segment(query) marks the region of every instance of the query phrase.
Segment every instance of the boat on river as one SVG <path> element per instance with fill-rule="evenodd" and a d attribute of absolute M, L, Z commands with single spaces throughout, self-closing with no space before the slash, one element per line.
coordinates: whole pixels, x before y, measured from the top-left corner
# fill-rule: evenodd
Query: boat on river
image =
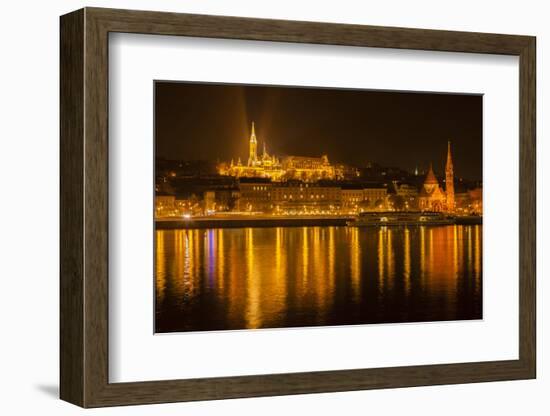
<path fill-rule="evenodd" d="M 359 214 L 353 219 L 346 222 L 348 226 L 362 227 L 367 226 L 410 226 L 417 225 L 421 226 L 442 225 L 451 225 L 456 223 L 456 218 L 447 214 L 438 212 L 364 212 Z"/>

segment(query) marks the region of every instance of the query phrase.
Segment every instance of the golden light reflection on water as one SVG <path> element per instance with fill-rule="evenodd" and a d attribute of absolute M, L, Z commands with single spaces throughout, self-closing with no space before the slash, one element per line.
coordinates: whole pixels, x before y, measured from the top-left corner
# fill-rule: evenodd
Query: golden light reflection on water
<path fill-rule="evenodd" d="M 476 227 L 474 233 L 475 231 L 474 254 L 474 269 L 475 285 L 476 293 L 478 296 L 481 291 L 481 267 L 482 269 L 481 262 L 481 249 L 482 245 L 481 238 L 481 227 Z"/>
<path fill-rule="evenodd" d="M 307 283 L 309 271 L 309 245 L 308 236 L 309 236 L 307 227 L 302 227 L 302 266 L 301 275 L 303 288 Z"/>
<path fill-rule="evenodd" d="M 384 291 L 386 271 L 385 268 L 386 249 L 387 243 L 386 239 L 387 233 L 387 227 L 383 226 L 385 227 L 380 227 L 378 238 L 378 281 L 379 291 Z"/>
<path fill-rule="evenodd" d="M 388 283 L 388 290 L 392 289 L 394 283 L 395 273 L 394 253 L 393 236 L 393 228 L 387 228 L 387 249 L 385 252 L 387 256 L 387 276 L 386 280 Z"/>
<path fill-rule="evenodd" d="M 164 300 L 164 296 L 166 287 L 166 275 L 165 262 L 164 260 L 166 256 L 165 248 L 164 244 L 165 240 L 164 235 L 161 231 L 157 231 L 156 234 L 156 277 L 155 282 L 156 296 L 157 302 L 162 302 Z"/>
<path fill-rule="evenodd" d="M 263 277 L 260 273 L 257 278 L 247 278 L 246 293 L 246 328 L 258 328 L 261 326 L 262 318 L 262 309 L 260 306 L 260 299 L 261 291 L 260 284 Z M 246 249 L 245 254 L 247 261 L 246 277 L 256 276 L 256 254 L 254 244 L 254 229 L 250 228 L 245 230 L 246 236 Z"/>
<path fill-rule="evenodd" d="M 279 314 L 286 306 L 287 281 L 286 277 L 287 269 L 286 267 L 287 263 L 287 254 L 285 249 L 284 234 L 284 229 L 280 227 L 276 229 L 277 240 L 276 241 L 276 250 L 275 263 L 271 269 L 273 271 L 271 275 L 273 289 L 272 293 L 274 298 L 272 312 L 275 315 Z"/>
<path fill-rule="evenodd" d="M 222 229 L 216 229 L 216 237 L 214 241 L 215 251 L 219 256 L 219 260 L 217 261 L 214 260 L 216 265 L 216 276 L 220 278 L 215 279 L 216 284 L 219 291 L 223 291 L 225 282 L 225 259 L 224 238 L 225 234 Z"/>
<path fill-rule="evenodd" d="M 410 283 L 411 277 L 411 256 L 410 249 L 411 251 L 410 244 L 410 232 L 408 228 L 404 230 L 404 270 L 405 290 L 408 296 L 410 292 L 411 281 Z"/>
<path fill-rule="evenodd" d="M 350 268 L 352 284 L 353 301 L 358 302 L 360 296 L 361 282 L 361 264 L 360 260 L 361 256 L 361 249 L 359 235 L 359 228 L 354 226 L 351 230 L 350 259 Z"/>
<path fill-rule="evenodd" d="M 420 227 L 420 275 L 421 281 L 424 281 L 426 273 L 426 251 L 425 244 L 426 236 L 425 238 L 426 231 L 426 227 Z"/>
<path fill-rule="evenodd" d="M 482 226 L 444 226 L 440 227 L 378 228 L 335 227 L 267 228 L 156 231 L 156 288 L 157 332 L 172 331 L 325 325 L 481 318 Z"/>

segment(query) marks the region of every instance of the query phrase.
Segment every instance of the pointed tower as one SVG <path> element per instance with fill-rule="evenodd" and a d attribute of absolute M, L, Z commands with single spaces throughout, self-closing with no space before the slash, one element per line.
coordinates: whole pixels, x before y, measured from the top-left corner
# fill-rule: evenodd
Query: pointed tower
<path fill-rule="evenodd" d="M 424 182 L 424 188 L 427 194 L 432 194 L 438 187 L 439 189 L 439 184 L 437 179 L 433 171 L 433 167 L 431 162 L 429 168 L 429 169 Z"/>
<path fill-rule="evenodd" d="M 448 141 L 448 148 L 446 165 L 445 169 L 446 177 L 446 193 L 447 211 L 454 212 L 455 208 L 454 178 L 454 172 L 452 160 L 451 149 L 451 143 L 452 142 Z"/>
<path fill-rule="evenodd" d="M 248 164 L 249 166 L 255 164 L 257 160 L 257 141 L 255 131 L 255 126 L 253 121 L 252 123 L 252 127 L 251 134 L 249 142 L 249 157 Z"/>

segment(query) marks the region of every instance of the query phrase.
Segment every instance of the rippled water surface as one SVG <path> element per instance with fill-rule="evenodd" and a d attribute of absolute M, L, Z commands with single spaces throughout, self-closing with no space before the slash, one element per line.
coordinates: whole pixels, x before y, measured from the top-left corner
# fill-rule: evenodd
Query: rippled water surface
<path fill-rule="evenodd" d="M 478 319 L 482 318 L 482 226 L 454 226 L 361 228 L 353 227 L 310 227 L 174 230 L 156 230 L 155 278 L 156 296 L 156 332 L 194 331 L 263 328 Z"/>

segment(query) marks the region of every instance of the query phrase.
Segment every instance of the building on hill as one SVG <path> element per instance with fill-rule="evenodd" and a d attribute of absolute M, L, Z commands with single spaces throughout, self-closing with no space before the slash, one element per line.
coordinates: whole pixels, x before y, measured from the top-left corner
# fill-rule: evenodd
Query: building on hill
<path fill-rule="evenodd" d="M 282 166 L 284 173 L 284 178 L 290 180 L 295 179 L 305 181 L 315 181 L 325 179 L 336 179 L 336 172 L 334 166 L 330 164 L 327 154 L 322 156 L 318 157 L 292 156 L 288 156 L 283 159 Z"/>
<path fill-rule="evenodd" d="M 289 156 L 282 158 L 269 154 L 264 139 L 262 155 L 258 155 L 258 140 L 256 135 L 254 122 L 253 121 L 249 141 L 249 150 L 248 159 L 245 165 L 239 157 L 236 163 L 233 159 L 229 163 L 225 162 L 218 164 L 217 169 L 219 174 L 237 177 L 237 178 L 244 177 L 268 178 L 276 182 L 295 179 L 310 182 L 322 179 L 333 179 L 337 178 L 339 174 L 343 176 L 346 172 L 343 166 L 338 170 L 329 161 L 326 155 L 319 157 Z"/>

